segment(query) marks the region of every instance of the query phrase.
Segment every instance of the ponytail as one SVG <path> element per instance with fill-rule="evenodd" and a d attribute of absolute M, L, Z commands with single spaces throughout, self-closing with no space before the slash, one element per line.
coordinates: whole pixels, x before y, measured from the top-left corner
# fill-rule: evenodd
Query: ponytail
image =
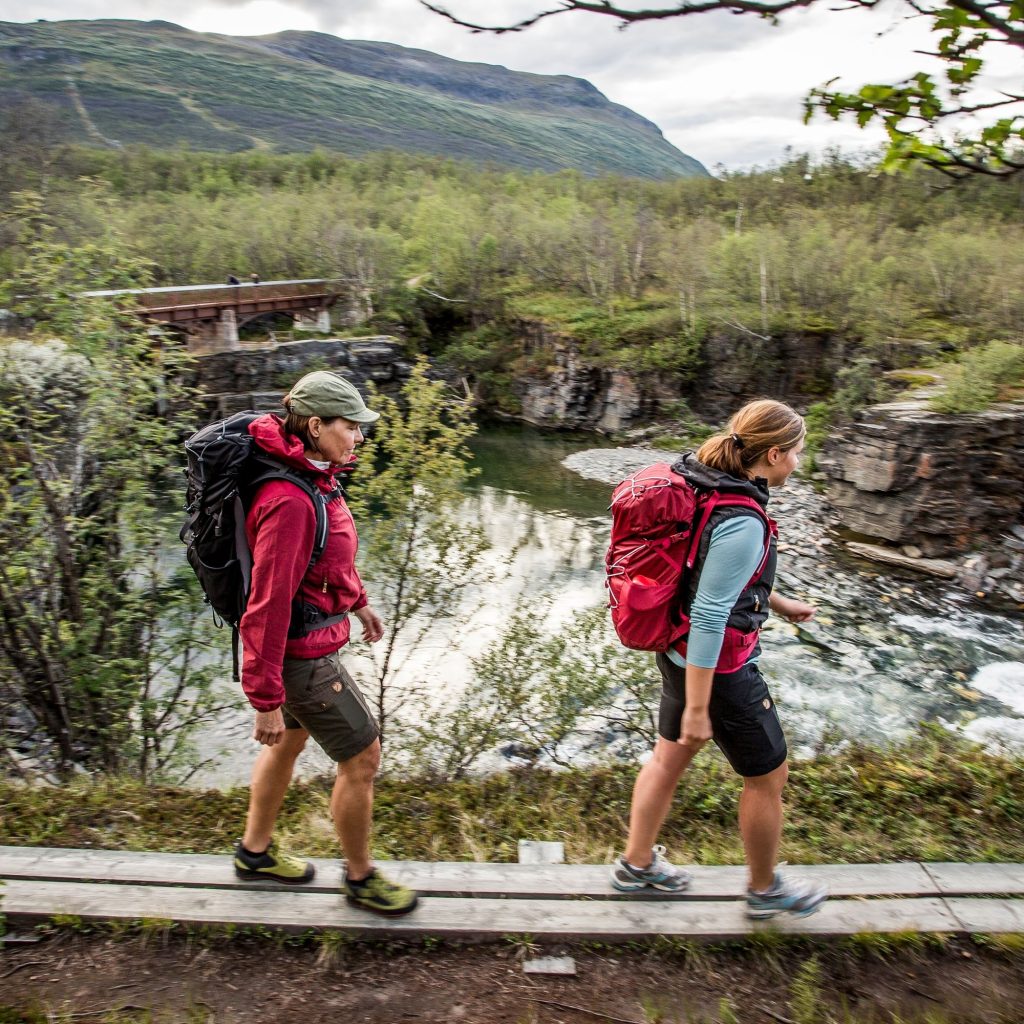
<path fill-rule="evenodd" d="M 701 445 L 696 457 L 702 464 L 741 479 L 749 478 L 751 467 L 774 446 L 788 452 L 804 438 L 806 428 L 802 417 L 787 404 L 767 399 L 760 399 L 747 404 L 732 417 L 724 431 L 713 436 Z"/>

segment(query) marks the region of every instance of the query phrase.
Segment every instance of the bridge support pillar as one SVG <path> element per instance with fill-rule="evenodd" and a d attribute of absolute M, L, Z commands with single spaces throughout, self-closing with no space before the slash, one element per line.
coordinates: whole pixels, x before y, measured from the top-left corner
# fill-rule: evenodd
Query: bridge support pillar
<path fill-rule="evenodd" d="M 295 313 L 294 322 L 296 328 L 307 331 L 315 331 L 326 334 L 330 334 L 332 329 L 329 309 L 322 309 L 318 311 L 303 313 Z"/>
<path fill-rule="evenodd" d="M 227 308 L 223 310 L 219 319 L 215 326 L 215 338 L 220 347 L 227 350 L 235 350 L 239 348 L 239 339 L 236 314 L 234 309 Z"/>

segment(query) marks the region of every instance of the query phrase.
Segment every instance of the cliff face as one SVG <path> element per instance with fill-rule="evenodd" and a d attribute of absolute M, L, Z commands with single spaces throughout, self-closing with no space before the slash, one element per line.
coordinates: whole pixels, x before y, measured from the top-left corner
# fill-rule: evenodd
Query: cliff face
<path fill-rule="evenodd" d="M 829 389 L 848 352 L 843 339 L 820 334 L 789 334 L 765 341 L 759 338 L 724 334 L 713 335 L 702 344 L 700 369 L 691 380 L 683 380 L 678 374 L 596 366 L 585 358 L 573 338 L 563 336 L 534 321 L 521 321 L 517 327 L 525 354 L 544 369 L 534 369 L 517 382 L 523 420 L 542 427 L 618 432 L 664 415 L 665 408 L 682 401 L 708 422 L 724 421 L 746 401 L 767 395 L 804 408 Z"/>
<path fill-rule="evenodd" d="M 1024 514 L 1024 403 L 1005 404 L 981 413 L 951 416 L 932 412 L 923 402 L 915 401 L 872 406 L 857 422 L 827 442 L 818 463 L 827 480 L 827 495 L 845 528 L 898 545 L 912 545 L 928 556 L 959 554 L 1012 528 Z"/>
<path fill-rule="evenodd" d="M 649 382 L 624 371 L 597 367 L 582 358 L 574 342 L 533 321 L 521 321 L 518 328 L 524 351 L 535 357 L 542 356 L 545 364 L 544 371 L 534 371 L 518 380 L 516 389 L 521 405 L 521 417 L 526 423 L 545 428 L 613 432 L 621 430 L 650 415 L 657 404 L 650 393 Z"/>
<path fill-rule="evenodd" d="M 690 405 L 710 421 L 725 420 L 744 403 L 757 397 L 769 397 L 788 402 L 802 408 L 831 391 L 835 385 L 836 374 L 846 363 L 850 346 L 843 337 L 824 333 L 792 332 L 765 339 L 737 332 L 713 334 L 702 347 L 703 370 L 690 390 Z"/>
<path fill-rule="evenodd" d="M 382 391 L 394 393 L 409 376 L 411 366 L 405 360 L 401 343 L 389 337 L 288 342 L 256 348 L 221 352 L 197 357 L 196 380 L 205 397 L 203 411 L 210 422 L 244 410 L 281 412 L 281 399 L 291 385 L 309 370 L 327 368 L 340 372 L 365 394 L 365 385 L 371 381 Z"/>

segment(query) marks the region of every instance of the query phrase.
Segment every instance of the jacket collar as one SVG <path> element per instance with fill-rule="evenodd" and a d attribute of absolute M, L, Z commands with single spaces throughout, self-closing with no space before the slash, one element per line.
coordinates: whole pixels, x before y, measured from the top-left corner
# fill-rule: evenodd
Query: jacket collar
<path fill-rule="evenodd" d="M 249 427 L 249 432 L 260 449 L 291 468 L 316 479 L 322 490 L 331 491 L 338 485 L 344 486 L 355 465 L 355 457 L 345 466 L 332 466 L 326 470 L 322 470 L 311 464 L 305 455 L 304 446 L 299 438 L 283 431 L 284 420 L 274 414 L 266 414 L 253 421 Z"/>
<path fill-rule="evenodd" d="M 672 471 L 684 477 L 694 489 L 741 495 L 753 498 L 763 507 L 767 506 L 769 499 L 768 484 L 766 478 L 742 479 L 700 463 L 692 452 L 684 452 L 672 466 Z"/>

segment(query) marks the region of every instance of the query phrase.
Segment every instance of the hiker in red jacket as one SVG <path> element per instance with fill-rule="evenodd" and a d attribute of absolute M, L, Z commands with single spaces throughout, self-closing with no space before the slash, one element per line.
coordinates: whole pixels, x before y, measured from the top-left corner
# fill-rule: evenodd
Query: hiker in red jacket
<path fill-rule="evenodd" d="M 770 611 L 794 623 L 810 620 L 816 612 L 812 605 L 774 593 L 777 544 L 765 510 L 771 487 L 781 487 L 796 468 L 804 446 L 805 424 L 797 412 L 781 402 L 761 400 L 749 403 L 734 415 L 725 431 L 704 442 L 695 457 L 687 452 L 671 467 L 700 494 L 721 493 L 744 496 L 761 508 L 723 505 L 712 512 L 700 537 L 694 567 L 683 579 L 682 608 L 689 616 L 689 632 L 655 659 L 663 681 L 657 741 L 652 758 L 642 767 L 633 790 L 628 845 L 611 869 L 611 884 L 624 893 L 652 889 L 676 893 L 689 888 L 690 874 L 666 860 L 655 842 L 681 777 L 697 752 L 712 739 L 744 782 L 739 805 L 739 822 L 749 874 L 745 909 L 749 917 L 762 920 L 783 912 L 802 917 L 815 912 L 828 894 L 824 887 L 782 875 L 776 868 L 783 814 L 782 793 L 788 776 L 787 745 L 774 701 L 758 668 L 760 628 Z"/>
<path fill-rule="evenodd" d="M 270 414 L 255 420 L 249 429 L 257 445 L 272 457 L 309 476 L 330 500 L 327 507 L 328 536 L 321 558 L 310 568 L 317 519 L 309 495 L 288 480 L 270 480 L 257 489 L 244 523 L 253 559 L 251 591 L 239 628 L 243 648 L 242 687 L 256 713 L 253 737 L 264 745 L 254 765 L 246 830 L 235 851 L 234 866 L 239 876 L 299 884 L 313 879 L 313 865 L 278 848 L 271 835 L 298 757 L 310 735 L 338 765 L 330 807 L 337 835 L 346 860 L 343 889 L 350 903 L 387 916 L 408 913 L 417 905 L 416 893 L 383 877 L 373 866 L 369 850 L 374 778 L 380 763 L 379 729 L 358 687 L 341 663 L 340 651 L 350 638 L 350 614 L 360 621 L 363 638 L 374 643 L 383 637 L 384 625 L 370 605 L 354 563 L 358 544 L 354 521 L 338 484 L 339 475 L 350 469 L 363 436 L 360 428 L 380 417 L 367 408 L 356 388 L 336 372 L 316 371 L 303 377 L 285 398 L 286 419 Z M 308 631 L 296 626 L 296 616 L 313 626 Z"/>

